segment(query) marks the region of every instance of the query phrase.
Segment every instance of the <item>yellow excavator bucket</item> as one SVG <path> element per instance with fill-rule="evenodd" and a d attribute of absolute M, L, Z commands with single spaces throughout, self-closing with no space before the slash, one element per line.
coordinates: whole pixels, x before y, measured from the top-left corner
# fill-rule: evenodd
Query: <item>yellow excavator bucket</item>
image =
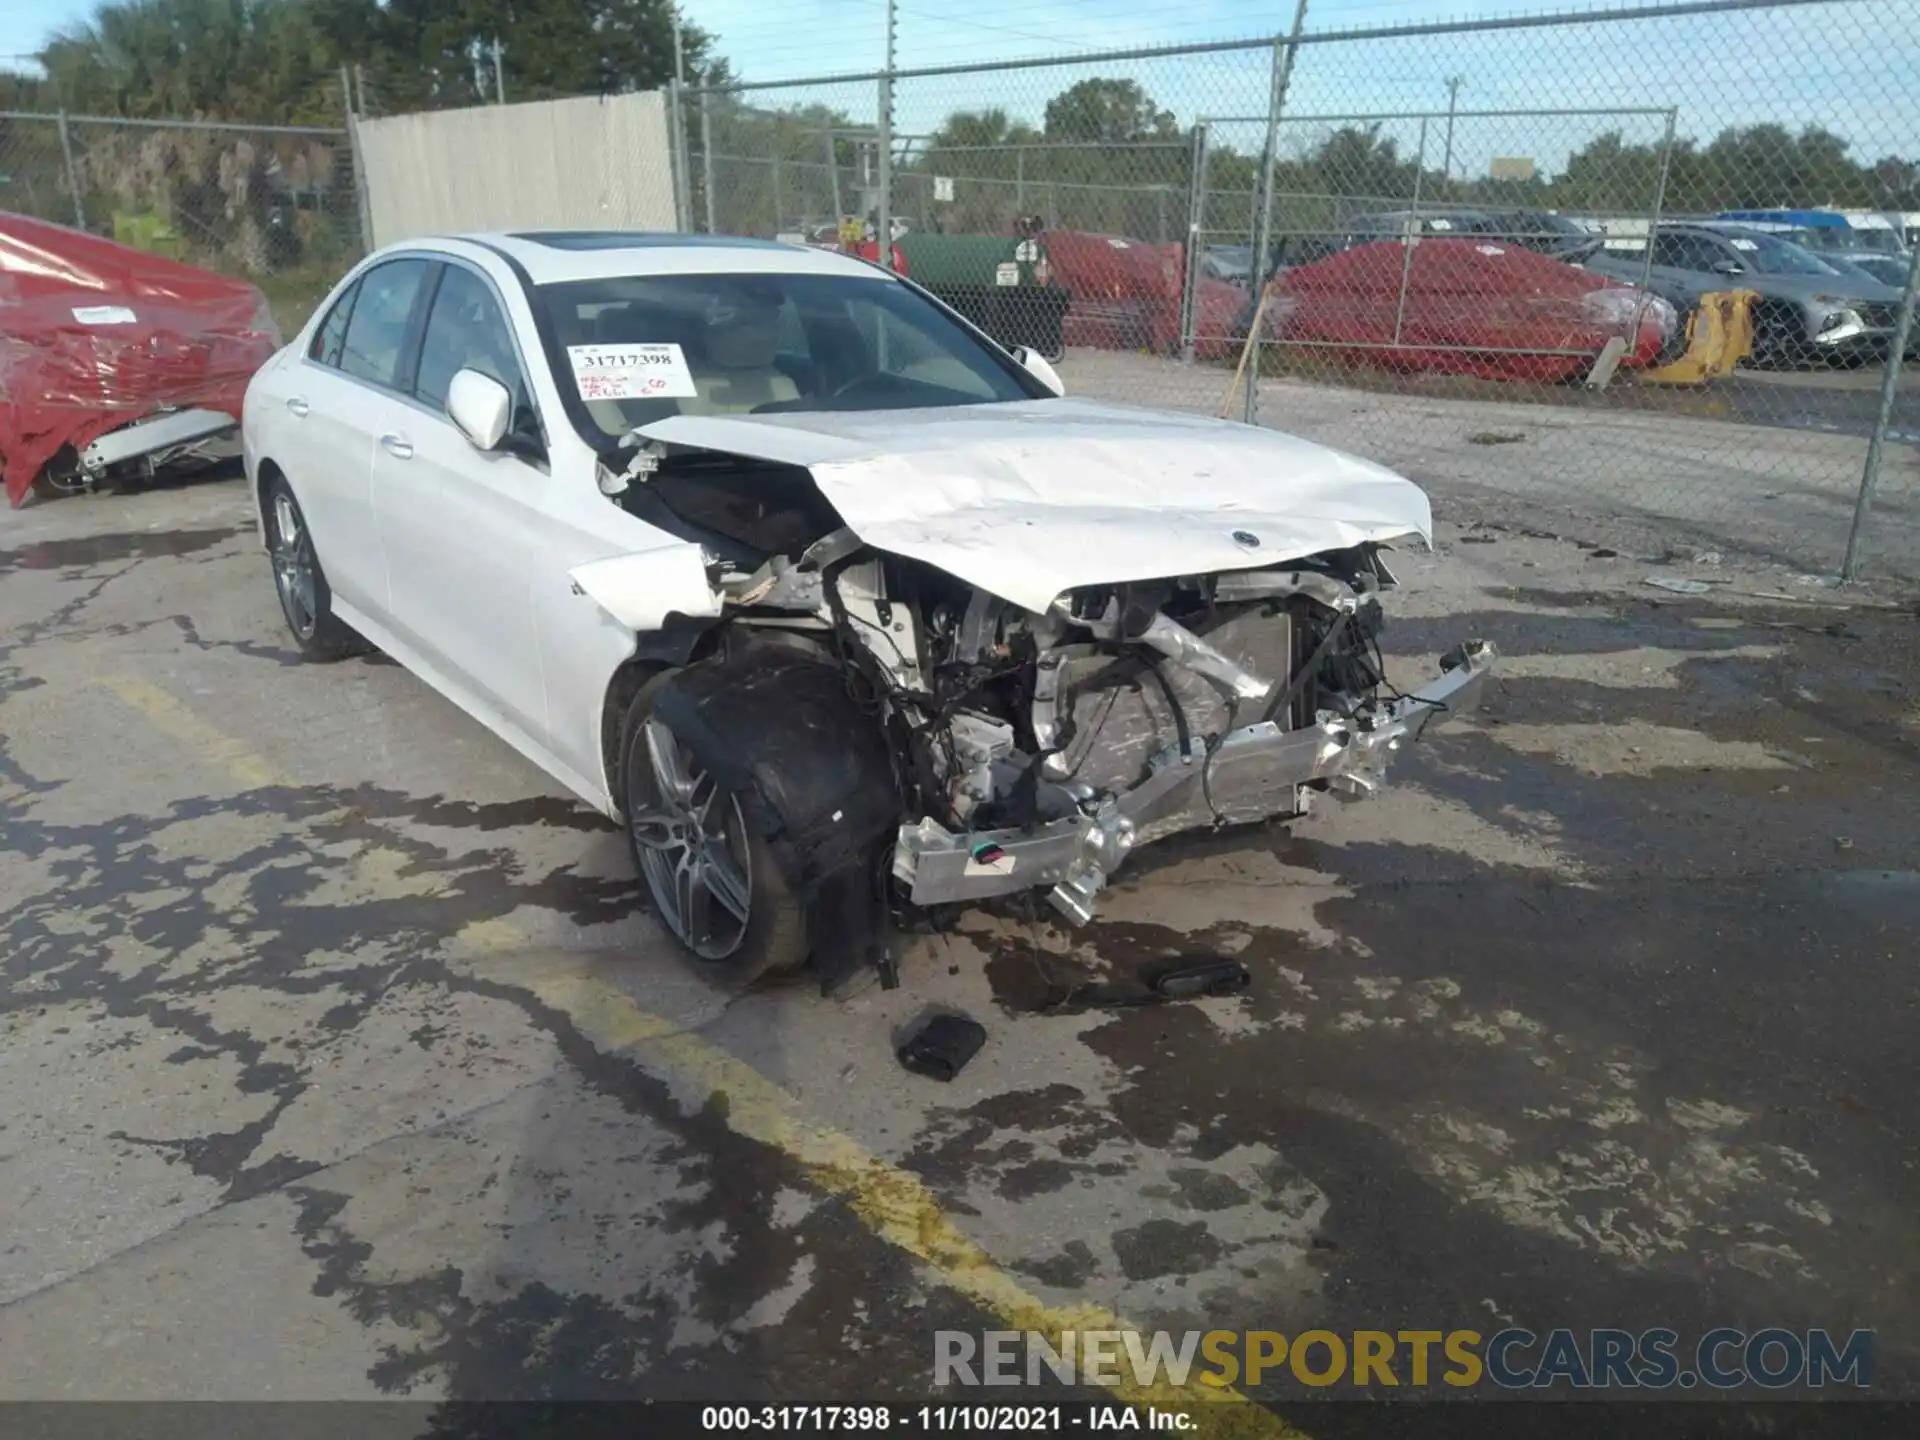
<path fill-rule="evenodd" d="M 1664 366 L 1639 372 L 1639 380 L 1664 384 L 1699 384 L 1730 373 L 1753 349 L 1752 305 L 1758 300 L 1756 291 L 1740 290 L 1704 294 L 1687 321 L 1687 348 L 1679 358 Z"/>

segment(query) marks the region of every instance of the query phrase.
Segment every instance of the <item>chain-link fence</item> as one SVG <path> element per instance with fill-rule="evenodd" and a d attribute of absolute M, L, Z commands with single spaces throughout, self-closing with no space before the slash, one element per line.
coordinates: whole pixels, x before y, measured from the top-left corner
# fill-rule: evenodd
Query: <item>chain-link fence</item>
<path fill-rule="evenodd" d="M 1916 0 L 1701 0 L 1596 13 L 1425 24 L 835 78 L 682 93 L 690 227 L 835 244 L 887 221 L 909 274 L 1010 338 L 1056 355 L 1073 394 L 1207 411 L 1284 428 L 1384 461 L 1425 484 L 1452 517 L 1549 528 L 1657 556 L 1737 548 L 1831 575 L 1842 567 L 1876 429 L 1883 431 L 1872 515 L 1857 556 L 1866 575 L 1920 580 L 1920 421 L 1907 377 L 1881 395 L 1920 227 L 1920 5 Z"/>
<path fill-rule="evenodd" d="M 1054 357 L 1074 394 L 1211 412 L 1286 429 L 1379 459 L 1424 483 L 1451 518 L 1537 526 L 1653 555 L 1738 548 L 1830 575 L 1850 553 L 1862 574 L 1920 581 L 1920 381 L 1887 372 L 1911 301 L 1920 205 L 1920 0 L 1689 0 L 1595 12 L 1291 33 L 1269 38 L 669 91 L 674 211 L 682 228 L 832 244 L 891 260 L 1000 337 Z M 116 121 L 0 113 L 0 204 L 256 280 L 290 329 L 364 246 L 364 203 L 346 130 Z"/>
<path fill-rule="evenodd" d="M 365 248 L 352 150 L 346 129 L 191 122 L 162 122 L 0 111 L 0 209 L 90 231 L 148 251 L 254 281 L 268 297 L 283 332 L 291 333 Z"/>

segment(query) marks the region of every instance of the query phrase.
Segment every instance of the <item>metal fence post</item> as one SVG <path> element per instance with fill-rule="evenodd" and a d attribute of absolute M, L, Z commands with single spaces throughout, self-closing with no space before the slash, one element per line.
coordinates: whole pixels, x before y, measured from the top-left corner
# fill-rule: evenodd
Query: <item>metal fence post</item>
<path fill-rule="evenodd" d="M 1284 42 L 1276 36 L 1273 60 L 1265 145 L 1263 152 L 1255 249 L 1251 271 L 1255 284 L 1254 317 L 1264 317 L 1258 300 L 1269 283 L 1273 189 L 1275 184 L 1279 122 L 1308 7 L 1308 0 L 1298 0 L 1291 36 Z M 1243 403 L 1243 422 L 1257 423 L 1257 396 L 1261 357 L 1259 334 L 1250 335 L 1251 361 Z"/>
<path fill-rule="evenodd" d="M 1668 182 L 1675 139 L 1678 111 L 1677 107 L 1667 110 L 1660 162 L 1647 230 L 1647 240 L 1639 284 L 1641 300 L 1635 312 L 1633 329 L 1626 337 L 1630 348 L 1644 321 L 1646 306 L 1651 294 L 1649 287 L 1656 234 L 1663 210 L 1665 192 Z"/>
<path fill-rule="evenodd" d="M 1420 212 L 1421 195 L 1424 172 L 1424 154 L 1429 122 L 1423 117 L 1420 123 L 1411 211 L 1410 229 L 1402 237 L 1403 261 L 1398 293 L 1393 343 L 1398 346 L 1402 337 L 1408 286 L 1410 281 L 1411 259 L 1414 249 L 1420 242 L 1421 229 Z M 1449 129 L 1453 119 L 1449 116 Z"/>
<path fill-rule="evenodd" d="M 66 180 L 74 208 L 76 227 L 84 231 L 86 227 L 85 210 L 71 143 L 67 113 L 63 110 L 57 113 L 58 137 L 62 152 Z"/>
<path fill-rule="evenodd" d="M 372 251 L 378 244 L 374 229 L 369 178 L 363 142 L 359 131 L 360 117 L 350 110 L 347 115 L 347 131 L 350 159 L 353 168 L 356 202 L 363 251 Z"/>
<path fill-rule="evenodd" d="M 705 230 L 710 234 L 717 233 L 713 151 L 711 121 L 711 92 L 703 87 L 700 93 L 699 111 L 701 132 Z"/>
<path fill-rule="evenodd" d="M 781 232 L 784 208 L 781 158 L 777 149 L 772 157 L 771 174 L 773 217 L 773 231 L 776 236 Z M 776 138 L 776 145 L 780 142 Z"/>
<path fill-rule="evenodd" d="M 838 167 L 835 134 L 830 128 L 823 132 L 827 169 L 830 182 L 834 224 L 837 228 L 846 216 Z"/>
<path fill-rule="evenodd" d="M 1190 365 L 1194 362 L 1196 349 L 1196 300 L 1198 280 L 1203 262 L 1208 152 L 1208 128 L 1205 121 L 1199 121 L 1193 127 L 1189 192 L 1189 209 L 1183 271 L 1180 315 L 1181 355 L 1183 363 Z"/>
<path fill-rule="evenodd" d="M 1015 182 L 1016 196 L 1016 213 L 1024 214 L 1025 206 L 1025 160 L 1026 146 L 1015 146 L 1016 172 Z"/>
<path fill-rule="evenodd" d="M 688 168 L 683 87 L 678 78 L 671 78 L 666 86 L 670 132 L 669 158 L 673 176 L 675 219 L 676 229 L 684 233 L 692 231 L 691 214 L 691 182 Z"/>
<path fill-rule="evenodd" d="M 878 109 L 878 204 L 876 220 L 876 259 L 883 269 L 892 270 L 892 140 L 893 80 L 896 14 L 893 0 L 886 0 L 886 25 L 885 66 L 879 81 Z"/>
<path fill-rule="evenodd" d="M 340 68 L 344 120 L 349 153 L 349 162 L 352 167 L 357 216 L 363 253 L 376 248 L 372 223 L 370 193 L 364 147 L 358 128 L 359 119 L 354 102 L 354 90 L 351 71 L 344 63 Z"/>
<path fill-rule="evenodd" d="M 1905 349 L 1911 333 L 1917 293 L 1920 289 L 1920 248 L 1916 248 L 1910 261 L 1890 350 L 1882 376 L 1877 414 L 1870 438 L 1841 571 L 1842 581 L 1856 580 L 1868 517 L 1879 486 L 1885 445 L 1897 398 L 1897 390 Z"/>

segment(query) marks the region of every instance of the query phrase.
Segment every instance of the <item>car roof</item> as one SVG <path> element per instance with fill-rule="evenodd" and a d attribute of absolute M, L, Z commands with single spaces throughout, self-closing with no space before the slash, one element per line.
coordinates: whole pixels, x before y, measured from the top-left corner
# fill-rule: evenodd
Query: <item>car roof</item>
<path fill-rule="evenodd" d="M 1756 209 L 1720 212 L 1715 218 L 1722 221 L 1758 221 L 1785 224 L 1803 228 L 1829 228 L 1848 229 L 1852 227 L 1845 216 L 1831 211 L 1784 208 Z"/>
<path fill-rule="evenodd" d="M 866 278 L 885 278 L 880 268 L 845 254 L 809 246 L 746 237 L 642 231 L 554 230 L 443 236 L 412 242 L 415 246 L 479 247 L 503 256 L 518 266 L 535 285 L 618 276 L 745 273 L 842 275 Z"/>
<path fill-rule="evenodd" d="M 1476 218 L 1494 218 L 1491 212 L 1476 207 L 1464 206 L 1442 207 L 1369 212 L 1354 217 L 1352 223 L 1357 224 L 1363 221 L 1392 219 L 1397 220 L 1417 217 L 1422 219 L 1471 217 Z"/>

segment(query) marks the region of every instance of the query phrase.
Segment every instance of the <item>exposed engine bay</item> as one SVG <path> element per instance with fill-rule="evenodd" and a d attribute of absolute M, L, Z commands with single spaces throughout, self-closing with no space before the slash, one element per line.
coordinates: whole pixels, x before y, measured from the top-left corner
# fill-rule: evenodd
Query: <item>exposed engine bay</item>
<path fill-rule="evenodd" d="M 1385 620 L 1380 596 L 1396 584 L 1377 543 L 1366 543 L 1262 567 L 1072 588 L 1036 613 L 925 563 L 872 548 L 844 525 L 803 468 L 653 443 L 604 488 L 632 514 L 699 544 L 718 603 L 699 633 L 809 650 L 841 670 L 859 713 L 884 732 L 900 819 L 885 863 L 898 897 L 919 908 L 1038 889 L 1073 923 L 1091 919 L 1099 890 L 1132 849 L 1178 831 L 1299 816 L 1318 792 L 1361 797 L 1377 788 L 1389 756 L 1439 712 L 1470 708 L 1493 657 L 1491 646 L 1471 641 L 1443 660 L 1443 675 L 1421 691 L 1404 696 L 1388 685 L 1378 640 Z"/>

